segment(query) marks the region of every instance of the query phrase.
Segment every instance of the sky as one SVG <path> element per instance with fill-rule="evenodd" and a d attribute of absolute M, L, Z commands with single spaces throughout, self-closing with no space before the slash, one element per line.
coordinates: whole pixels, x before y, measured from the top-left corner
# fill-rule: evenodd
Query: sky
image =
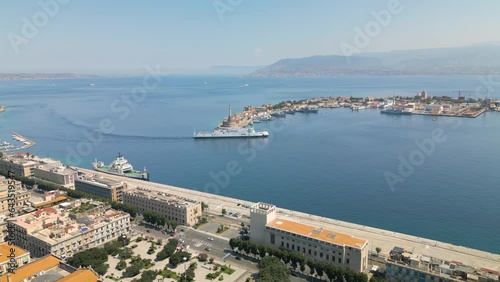
<path fill-rule="evenodd" d="M 208 69 L 212 66 L 265 66 L 284 58 L 296 58 L 320 55 L 373 52 L 412 49 L 451 47 L 500 41 L 500 16 L 500 1 L 430 0 L 379 0 L 367 1 L 355 0 L 345 1 L 323 0 L 312 1 L 284 0 L 279 1 L 263 0 L 134 1 L 126 0 L 43 0 L 31 1 L 1 0 L 0 5 L 0 72 L 64 72 L 108 74 L 143 73 L 146 66 L 156 66 L 175 71 L 187 71 Z M 361 31 L 368 40 L 359 41 Z"/>

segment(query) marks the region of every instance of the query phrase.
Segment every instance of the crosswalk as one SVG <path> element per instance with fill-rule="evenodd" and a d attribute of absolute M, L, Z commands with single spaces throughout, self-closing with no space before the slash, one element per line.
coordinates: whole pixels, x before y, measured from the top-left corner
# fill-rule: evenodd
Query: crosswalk
<path fill-rule="evenodd" d="M 193 238 L 192 241 L 195 242 L 194 246 L 196 247 L 200 247 L 202 245 L 206 245 L 207 247 L 211 247 L 212 245 L 211 243 L 204 240 L 199 239 L 197 238 Z"/>

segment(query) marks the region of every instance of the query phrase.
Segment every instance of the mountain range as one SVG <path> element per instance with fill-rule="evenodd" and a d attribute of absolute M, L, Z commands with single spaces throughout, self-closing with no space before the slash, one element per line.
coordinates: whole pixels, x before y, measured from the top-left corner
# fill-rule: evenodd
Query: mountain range
<path fill-rule="evenodd" d="M 249 76 L 254 77 L 298 77 L 321 76 L 383 75 L 500 75 L 500 44 L 496 43 L 473 45 L 460 47 L 394 51 L 386 52 L 367 53 L 355 56 L 325 55 L 291 59 L 282 59 L 268 66 L 252 72 Z"/>

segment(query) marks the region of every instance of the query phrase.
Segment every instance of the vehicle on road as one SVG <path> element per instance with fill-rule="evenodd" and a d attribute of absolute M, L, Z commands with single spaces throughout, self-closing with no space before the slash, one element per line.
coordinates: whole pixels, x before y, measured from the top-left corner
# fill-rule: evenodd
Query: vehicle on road
<path fill-rule="evenodd" d="M 238 260 L 241 260 L 241 257 L 237 257 L 234 259 Z"/>
<path fill-rule="evenodd" d="M 207 248 L 206 246 L 205 251 L 210 251 L 211 250 L 208 246 Z"/>

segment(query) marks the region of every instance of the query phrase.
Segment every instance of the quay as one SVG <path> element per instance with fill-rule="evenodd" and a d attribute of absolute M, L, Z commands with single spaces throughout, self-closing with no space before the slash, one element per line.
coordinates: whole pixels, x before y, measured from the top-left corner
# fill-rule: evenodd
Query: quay
<path fill-rule="evenodd" d="M 8 150 L 5 152 L 20 150 L 27 149 L 37 144 L 33 141 L 13 131 L 10 131 L 12 135 L 13 139 L 24 144 L 23 146 Z"/>
<path fill-rule="evenodd" d="M 362 238 L 369 241 L 369 250 L 374 252 L 377 247 L 382 249 L 381 255 L 387 255 L 396 246 L 418 253 L 433 257 L 441 258 L 451 261 L 457 261 L 464 264 L 496 271 L 500 271 L 500 255 L 438 241 L 381 229 L 332 219 L 287 209 L 277 208 L 278 217 L 292 221 L 296 221 L 339 232 L 353 235 L 358 238 Z M 224 209 L 236 213 L 240 213 L 247 219 L 250 215 L 250 207 L 256 203 L 248 201 L 212 194 L 169 185 L 151 182 L 147 182 L 114 175 L 102 174 L 95 171 L 83 168 L 79 168 L 80 172 L 95 174 L 112 179 L 127 182 L 129 190 L 138 187 L 146 187 L 149 189 L 163 192 L 203 202 L 209 205 L 209 211 L 219 213 Z"/>

